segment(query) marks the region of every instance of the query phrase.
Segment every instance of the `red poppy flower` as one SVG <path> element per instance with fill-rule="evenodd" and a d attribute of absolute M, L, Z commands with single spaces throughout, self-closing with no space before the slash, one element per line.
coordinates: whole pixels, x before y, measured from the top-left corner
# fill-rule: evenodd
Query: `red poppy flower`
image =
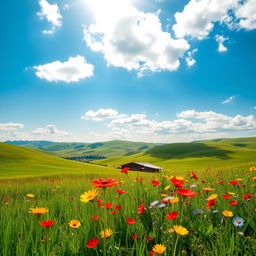
<path fill-rule="evenodd" d="M 138 238 L 138 234 L 134 233 L 132 233 L 131 236 L 131 240 L 134 240 Z"/>
<path fill-rule="evenodd" d="M 93 248 L 97 246 L 99 241 L 100 240 L 96 238 L 92 238 L 94 239 L 89 240 L 86 245 L 86 247 L 91 248 Z"/>
<path fill-rule="evenodd" d="M 193 190 L 183 189 L 177 189 L 177 193 L 181 196 L 188 197 L 192 198 L 193 197 L 196 195 L 196 192 L 192 191 Z"/>
<path fill-rule="evenodd" d="M 144 204 L 140 204 L 137 210 L 138 215 L 139 214 L 142 214 L 146 211 L 145 206 Z"/>
<path fill-rule="evenodd" d="M 135 224 L 136 222 L 136 220 L 131 218 L 126 218 L 126 222 L 129 224 Z"/>
<path fill-rule="evenodd" d="M 118 206 L 115 206 L 115 210 L 120 210 L 122 207 L 120 205 L 116 205 Z"/>
<path fill-rule="evenodd" d="M 155 253 L 152 249 L 149 253 L 150 255 L 154 255 Z"/>
<path fill-rule="evenodd" d="M 105 202 L 102 200 L 97 198 L 96 201 L 99 203 Z"/>
<path fill-rule="evenodd" d="M 238 201 L 237 200 L 233 200 L 228 203 L 231 205 L 237 205 L 238 203 Z"/>
<path fill-rule="evenodd" d="M 214 205 L 214 204 L 218 203 L 218 201 L 214 199 L 209 200 L 207 201 L 207 205 L 206 208 L 209 209 L 213 207 Z"/>
<path fill-rule="evenodd" d="M 97 207 L 102 207 L 104 205 L 100 203 L 100 204 L 97 205 Z"/>
<path fill-rule="evenodd" d="M 248 194 L 246 194 L 241 198 L 245 199 L 248 199 L 252 197 L 253 195 L 246 193 Z"/>
<path fill-rule="evenodd" d="M 180 179 L 178 179 L 175 177 L 174 177 L 171 179 L 170 180 L 173 184 L 175 187 L 182 188 L 184 184 L 184 181 Z"/>
<path fill-rule="evenodd" d="M 105 206 L 106 210 L 107 209 L 111 208 L 113 204 L 111 203 L 106 203 Z"/>
<path fill-rule="evenodd" d="M 97 188 L 103 188 L 117 186 L 117 184 L 115 180 L 111 178 L 106 178 L 108 179 L 103 178 L 101 179 L 92 181 L 92 185 L 96 187 Z"/>
<path fill-rule="evenodd" d="M 43 221 L 39 222 L 40 225 L 44 227 L 49 227 L 53 225 L 54 224 L 54 220 L 50 220 L 48 221 Z"/>
<path fill-rule="evenodd" d="M 192 178 L 196 179 L 197 180 L 198 179 L 197 175 L 193 172 L 191 174 Z"/>
<path fill-rule="evenodd" d="M 152 180 L 151 182 L 153 186 L 159 186 L 161 183 L 155 180 Z"/>
<path fill-rule="evenodd" d="M 145 236 L 145 238 L 149 241 L 153 241 L 155 239 L 148 236 Z"/>
<path fill-rule="evenodd" d="M 217 183 L 221 185 L 224 183 L 224 180 L 220 181 Z"/>
<path fill-rule="evenodd" d="M 173 220 L 171 219 L 176 219 L 178 216 L 178 212 L 174 211 L 172 212 L 171 212 L 166 215 L 166 219 Z"/>
<path fill-rule="evenodd" d="M 232 185 L 237 185 L 239 182 L 236 180 L 231 181 L 227 182 Z"/>
<path fill-rule="evenodd" d="M 92 220 L 98 220 L 99 218 L 99 216 L 92 216 Z"/>
<path fill-rule="evenodd" d="M 120 189 L 115 190 L 117 191 L 117 193 L 121 194 L 119 195 L 126 193 L 127 193 L 127 192 Z"/>
<path fill-rule="evenodd" d="M 115 211 L 110 211 L 111 214 L 114 215 L 118 212 Z"/>
<path fill-rule="evenodd" d="M 204 180 L 200 181 L 203 183 L 206 183 L 206 181 Z"/>
<path fill-rule="evenodd" d="M 232 196 L 228 194 L 224 195 L 221 197 L 224 199 L 228 199 Z"/>
<path fill-rule="evenodd" d="M 53 184 L 55 183 L 55 180 L 53 180 L 49 181 Z"/>
<path fill-rule="evenodd" d="M 129 170 L 129 168 L 124 168 L 119 172 L 127 174 Z"/>

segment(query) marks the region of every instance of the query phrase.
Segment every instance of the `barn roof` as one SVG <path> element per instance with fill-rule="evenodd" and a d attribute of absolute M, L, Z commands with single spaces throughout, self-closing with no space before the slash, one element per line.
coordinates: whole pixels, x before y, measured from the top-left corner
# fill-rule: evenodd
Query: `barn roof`
<path fill-rule="evenodd" d="M 158 169 L 163 169 L 161 167 L 157 166 L 144 162 L 133 162 L 142 166 L 144 166 L 149 168 Z"/>

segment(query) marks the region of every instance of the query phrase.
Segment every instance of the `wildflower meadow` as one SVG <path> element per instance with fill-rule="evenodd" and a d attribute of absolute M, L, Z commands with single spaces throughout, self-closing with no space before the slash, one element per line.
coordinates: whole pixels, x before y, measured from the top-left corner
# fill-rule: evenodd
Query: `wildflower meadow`
<path fill-rule="evenodd" d="M 0 255 L 7 256 L 17 255 L 22 256 L 34 255 L 41 256 L 55 256 L 104 255 L 136 256 L 157 255 L 218 255 L 222 256 L 255 255 L 256 251 L 256 208 L 255 193 L 256 177 L 255 166 L 247 170 L 233 171 L 213 171 L 209 168 L 203 172 L 188 172 L 181 175 L 163 174 L 147 174 L 133 172 L 127 169 L 117 170 L 117 177 L 109 177 L 105 175 L 92 177 L 59 177 L 37 178 L 1 181 L 0 185 Z"/>

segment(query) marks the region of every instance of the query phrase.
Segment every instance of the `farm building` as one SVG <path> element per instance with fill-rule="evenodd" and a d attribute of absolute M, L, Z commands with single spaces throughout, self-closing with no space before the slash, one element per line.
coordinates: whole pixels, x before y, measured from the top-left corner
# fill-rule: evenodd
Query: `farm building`
<path fill-rule="evenodd" d="M 134 171 L 151 172 L 160 172 L 160 171 L 162 168 L 158 166 L 153 165 L 148 163 L 142 162 L 132 162 L 125 164 L 121 166 L 122 170 L 124 168 L 129 168 L 129 170 Z"/>

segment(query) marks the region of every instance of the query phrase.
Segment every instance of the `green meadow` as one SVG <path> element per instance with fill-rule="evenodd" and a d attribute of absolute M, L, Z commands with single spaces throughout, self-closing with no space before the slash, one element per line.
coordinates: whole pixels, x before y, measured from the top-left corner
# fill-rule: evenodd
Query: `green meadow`
<path fill-rule="evenodd" d="M 137 256 L 154 255 L 177 256 L 181 255 L 208 256 L 253 256 L 256 251 L 256 224 L 255 219 L 256 203 L 255 199 L 256 173 L 255 163 L 256 142 L 255 138 L 244 138 L 200 142 L 167 144 L 149 148 L 140 153 L 129 156 L 115 157 L 89 164 L 64 159 L 46 154 L 34 149 L 0 143 L 0 226 L 0 255 L 7 256 L 112 256 Z M 149 162 L 164 167 L 162 173 L 142 173 L 130 171 L 122 173 L 118 166 L 129 161 Z M 81 201 L 81 195 L 88 198 L 88 202 Z M 75 227 L 71 225 L 72 221 L 80 224 Z M 95 187 L 94 181 L 98 181 L 99 187 Z M 44 208 L 42 212 L 35 208 Z M 114 180 L 105 180 L 110 177 Z"/>
<path fill-rule="evenodd" d="M 225 139 L 184 143 L 179 143 L 167 144 L 155 147 L 134 155 L 122 157 L 118 157 L 95 161 L 93 162 L 115 168 L 123 164 L 134 161 L 143 162 L 148 162 L 164 168 L 166 172 L 174 173 L 176 175 L 191 170 L 197 170 L 201 171 L 209 168 L 217 170 L 221 169 L 234 169 L 252 166 L 256 164 L 256 137 L 249 138 Z"/>

